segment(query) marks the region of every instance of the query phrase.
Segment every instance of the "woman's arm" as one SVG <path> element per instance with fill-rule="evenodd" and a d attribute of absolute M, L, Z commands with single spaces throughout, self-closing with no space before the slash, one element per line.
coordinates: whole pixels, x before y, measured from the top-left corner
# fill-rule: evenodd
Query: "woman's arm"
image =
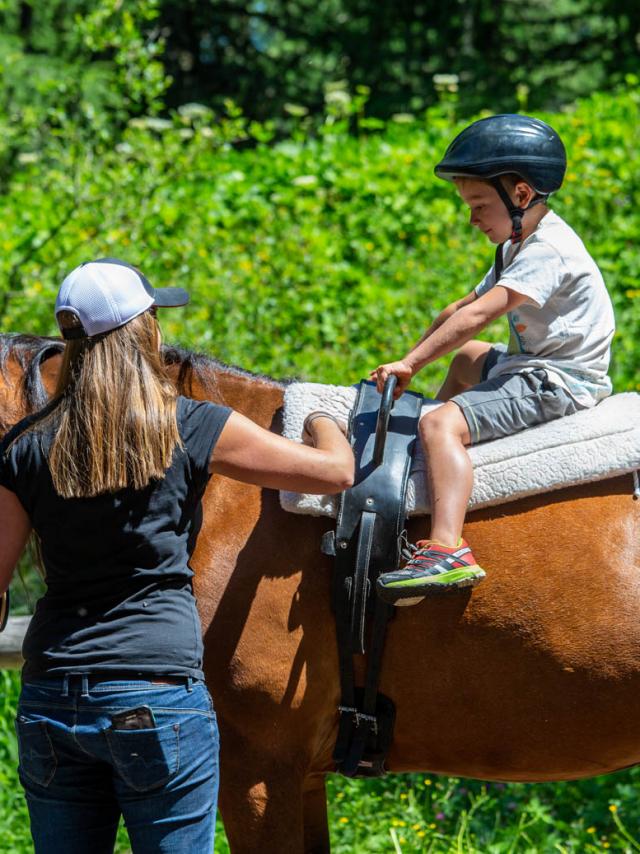
<path fill-rule="evenodd" d="M 349 443 L 336 423 L 325 417 L 316 417 L 309 426 L 309 433 L 314 447 L 300 444 L 270 432 L 235 411 L 229 418 L 215 446 L 210 463 L 210 471 L 238 480 L 269 488 L 300 492 L 327 494 L 340 492 L 352 485 L 354 474 L 354 457 Z"/>
<path fill-rule="evenodd" d="M 31 526 L 29 518 L 17 497 L 14 493 L 4 487 L 0 486 L 0 596 L 7 590 L 15 567 L 23 551 L 31 531 Z"/>

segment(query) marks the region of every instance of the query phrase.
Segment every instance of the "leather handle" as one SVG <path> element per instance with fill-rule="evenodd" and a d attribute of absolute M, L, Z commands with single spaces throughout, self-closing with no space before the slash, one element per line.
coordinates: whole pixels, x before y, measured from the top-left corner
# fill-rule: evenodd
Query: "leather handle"
<path fill-rule="evenodd" d="M 393 395 L 397 382 L 397 377 L 392 374 L 386 380 L 379 409 L 376 429 L 376 433 L 373 457 L 374 466 L 377 467 L 382 463 L 383 459 L 390 415 L 393 407 L 394 399 Z"/>

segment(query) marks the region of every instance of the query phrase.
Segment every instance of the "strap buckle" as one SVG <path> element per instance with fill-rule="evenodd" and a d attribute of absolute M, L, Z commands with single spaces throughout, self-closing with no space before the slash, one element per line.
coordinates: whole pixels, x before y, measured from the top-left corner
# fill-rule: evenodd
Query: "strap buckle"
<path fill-rule="evenodd" d="M 371 727 L 373 733 L 377 734 L 378 730 L 378 722 L 376 716 L 363 713 L 358 708 L 339 705 L 337 710 L 341 713 L 348 713 L 353 715 L 356 727 L 359 727 L 361 721 L 368 723 Z"/>

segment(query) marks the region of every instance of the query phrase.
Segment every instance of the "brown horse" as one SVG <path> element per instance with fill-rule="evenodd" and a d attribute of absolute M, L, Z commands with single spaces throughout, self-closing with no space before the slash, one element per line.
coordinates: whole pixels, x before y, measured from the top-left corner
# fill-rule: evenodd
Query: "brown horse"
<path fill-rule="evenodd" d="M 390 771 L 426 771 L 504 781 L 564 780 L 609 772 L 640 761 L 640 502 L 634 502 L 629 475 L 469 514 L 465 532 L 489 577 L 473 594 L 459 593 L 399 610 L 389 630 L 380 689 L 398 705 L 395 735 L 388 761 Z M 193 561 L 206 650 L 205 669 L 219 717 L 222 751 L 220 807 L 233 852 L 323 852 L 329 850 L 324 779 L 332 767 L 339 693 L 334 625 L 329 603 L 331 561 L 319 552 L 320 535 L 333 524 L 328 520 L 284 514 L 275 493 L 214 476 L 206 493 L 204 520 Z M 193 396 L 221 400 L 265 426 L 277 429 L 285 385 L 186 352 L 168 349 L 164 352 L 179 381 Z M 6 425 L 41 403 L 40 363 L 46 389 L 52 388 L 62 345 L 54 340 L 4 336 L 5 365 L 0 393 L 0 417 Z M 413 521 L 408 534 L 419 535 L 425 521 Z"/>

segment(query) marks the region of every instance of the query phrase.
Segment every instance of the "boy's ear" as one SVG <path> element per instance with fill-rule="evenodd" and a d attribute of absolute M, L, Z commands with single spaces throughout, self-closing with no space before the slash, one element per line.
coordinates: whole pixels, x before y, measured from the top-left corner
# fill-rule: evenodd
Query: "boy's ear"
<path fill-rule="evenodd" d="M 516 204 L 520 207 L 526 207 L 532 200 L 535 196 L 535 190 L 530 185 L 523 181 L 519 181 L 515 184 L 514 191 Z"/>

